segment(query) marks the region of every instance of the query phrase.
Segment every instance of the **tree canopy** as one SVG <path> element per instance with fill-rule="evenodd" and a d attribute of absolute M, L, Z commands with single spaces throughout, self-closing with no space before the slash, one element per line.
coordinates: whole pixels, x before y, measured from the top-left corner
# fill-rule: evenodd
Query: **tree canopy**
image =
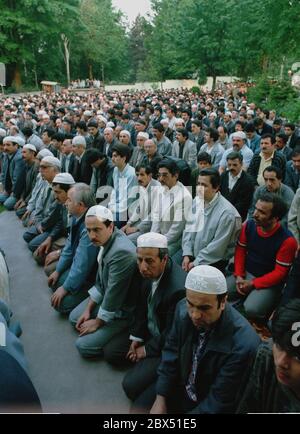
<path fill-rule="evenodd" d="M 67 82 L 66 62 L 64 41 L 66 41 L 70 54 L 70 79 L 85 78 L 95 78 L 109 82 L 122 82 L 149 81 L 198 76 L 201 84 L 207 76 L 234 75 L 246 79 L 264 75 L 281 78 L 294 63 L 300 61 L 300 0 L 227 0 L 152 0 L 153 17 L 136 17 L 135 22 L 129 25 L 122 13 L 113 8 L 111 0 L 11 0 L 0 0 L 0 61 L 8 66 L 8 83 L 18 88 L 23 84 L 33 86 L 44 79 Z"/>

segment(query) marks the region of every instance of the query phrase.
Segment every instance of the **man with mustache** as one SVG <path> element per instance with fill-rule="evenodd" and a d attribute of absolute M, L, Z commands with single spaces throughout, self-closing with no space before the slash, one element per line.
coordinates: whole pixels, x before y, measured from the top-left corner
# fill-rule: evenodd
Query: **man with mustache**
<path fill-rule="evenodd" d="M 221 175 L 221 180 L 220 191 L 223 197 L 225 197 L 237 210 L 241 216 L 243 221 L 246 220 L 249 207 L 250 207 L 254 191 L 254 185 L 252 179 L 243 169 L 243 157 L 241 153 L 237 152 L 231 152 L 227 157 L 227 164 L 228 170 Z"/>
<path fill-rule="evenodd" d="M 267 167 L 272 165 L 277 167 L 281 170 L 283 174 L 283 179 L 285 175 L 286 161 L 285 156 L 279 151 L 275 150 L 275 145 L 276 141 L 274 136 L 271 134 L 266 134 L 262 136 L 260 146 L 261 152 L 254 155 L 248 168 L 247 172 L 253 179 L 256 185 L 261 186 L 265 184 L 263 175 L 264 171 Z"/>
<path fill-rule="evenodd" d="M 281 298 L 281 293 L 297 250 L 297 242 L 291 232 L 281 226 L 280 221 L 286 212 L 286 204 L 276 195 L 269 193 L 261 195 L 255 206 L 253 219 L 246 221 L 243 226 L 235 252 L 235 266 L 234 275 L 227 278 L 229 301 L 242 301 L 246 316 L 250 319 L 262 324 L 266 322 Z"/>

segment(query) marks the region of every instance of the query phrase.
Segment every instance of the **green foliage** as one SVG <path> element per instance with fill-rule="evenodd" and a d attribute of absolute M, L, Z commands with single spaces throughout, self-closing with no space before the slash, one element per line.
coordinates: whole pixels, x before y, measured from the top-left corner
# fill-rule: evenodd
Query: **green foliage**
<path fill-rule="evenodd" d="M 194 86 L 190 89 L 193 94 L 201 94 L 201 89 L 199 87 L 195 86 Z"/>
<path fill-rule="evenodd" d="M 84 78 L 97 78 L 108 82 L 163 81 L 167 79 L 192 78 L 197 72 L 199 85 L 205 84 L 207 76 L 234 75 L 245 79 L 262 76 L 278 79 L 284 76 L 293 63 L 300 61 L 300 0 L 266 0 L 259 2 L 252 0 L 152 0 L 153 18 L 137 17 L 130 29 L 122 14 L 114 9 L 110 0 L 0 0 L 0 61 L 7 64 L 9 86 L 14 82 L 17 90 L 23 85 L 34 86 L 44 79 L 66 83 L 66 69 L 61 34 L 65 33 L 70 43 L 70 59 L 71 79 Z M 282 102 L 278 87 L 271 93 L 263 79 L 253 91 L 254 98 L 263 103 L 273 101 L 279 106 Z M 290 94 L 285 103 L 292 104 L 293 98 Z"/>
<path fill-rule="evenodd" d="M 299 122 L 300 118 L 300 99 L 297 91 L 293 88 L 288 80 L 283 80 L 275 82 L 265 77 L 263 77 L 258 81 L 256 86 L 248 90 L 248 99 L 254 102 L 258 105 L 264 108 L 271 108 L 276 110 L 277 114 L 286 118 L 293 122 Z"/>

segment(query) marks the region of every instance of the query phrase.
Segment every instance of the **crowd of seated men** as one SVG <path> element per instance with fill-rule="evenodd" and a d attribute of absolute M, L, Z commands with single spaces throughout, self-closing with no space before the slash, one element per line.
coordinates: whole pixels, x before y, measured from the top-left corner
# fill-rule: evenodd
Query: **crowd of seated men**
<path fill-rule="evenodd" d="M 134 93 L 96 93 L 88 95 L 33 96 L 0 100 L 0 202 L 6 210 L 16 215 L 24 229 L 23 238 L 34 259 L 45 270 L 45 287 L 52 288 L 48 306 L 67 318 L 78 334 L 75 344 L 81 356 L 87 358 L 102 358 L 115 366 L 128 368 L 122 384 L 125 393 L 132 401 L 132 413 L 209 413 L 300 411 L 300 352 L 287 340 L 292 334 L 293 323 L 300 320 L 300 135 L 295 125 L 277 116 L 274 111 L 262 110 L 239 93 L 235 96 L 219 92 L 196 95 L 186 91 L 166 91 L 155 94 L 145 91 Z M 8 349 L 0 365 L 20 375 L 27 375 L 22 352 Z M 257 379 L 269 359 L 270 381 L 282 399 L 274 397 L 264 401 L 260 394 L 266 386 Z M 30 383 L 22 402 L 32 401 L 32 406 L 40 412 L 40 403 Z M 9 305 L 0 299 L 0 320 L 9 331 Z M 263 344 L 257 331 L 264 329 L 274 340 Z M 244 374 L 245 381 L 244 393 L 236 394 Z M 19 345 L 18 337 L 11 332 L 12 348 Z M 5 408 L 5 396 L 0 394 L 0 409 Z"/>

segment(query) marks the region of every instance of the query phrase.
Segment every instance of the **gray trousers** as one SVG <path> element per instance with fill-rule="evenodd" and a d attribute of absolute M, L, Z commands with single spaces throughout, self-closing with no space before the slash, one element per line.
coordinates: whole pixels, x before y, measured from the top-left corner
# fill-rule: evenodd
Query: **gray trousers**
<path fill-rule="evenodd" d="M 276 307 L 280 300 L 283 285 L 276 286 L 264 289 L 257 290 L 255 289 L 250 292 L 248 296 L 242 296 L 237 292 L 236 287 L 236 278 L 232 275 L 227 278 L 228 295 L 229 301 L 233 302 L 237 302 L 240 300 L 243 305 L 246 317 L 250 319 L 262 321 L 268 320 L 271 314 Z M 251 280 L 256 277 L 247 272 L 245 280 Z"/>
<path fill-rule="evenodd" d="M 128 328 L 129 324 L 129 319 L 116 319 L 102 327 L 95 332 L 78 338 L 76 341 L 76 346 L 80 354 L 84 357 L 96 357 L 103 356 L 104 352 L 104 348 L 107 343 L 115 336 L 120 333 L 124 330 Z M 75 327 L 78 320 L 85 310 L 91 298 L 88 298 L 76 307 L 71 313 L 69 317 L 71 324 Z M 91 315 L 91 319 L 96 319 L 100 306 L 98 303 L 93 310 Z"/>

